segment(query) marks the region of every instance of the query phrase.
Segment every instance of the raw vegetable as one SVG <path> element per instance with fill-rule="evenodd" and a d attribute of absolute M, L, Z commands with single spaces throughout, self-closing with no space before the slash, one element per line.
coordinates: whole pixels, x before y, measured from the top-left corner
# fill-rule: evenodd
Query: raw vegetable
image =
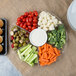
<path fill-rule="evenodd" d="M 48 33 L 48 43 L 49 43 L 53 45 L 59 49 L 62 49 L 66 41 L 66 32 L 63 24 L 61 25 L 59 25 L 57 29 L 56 27 L 56 29 L 49 32 Z"/>
<path fill-rule="evenodd" d="M 24 61 L 30 65 L 30 66 L 34 66 L 35 63 L 38 63 L 38 55 L 37 48 L 36 47 L 31 45 L 32 44 L 29 44 L 23 47 L 18 50 L 18 55 L 21 60 Z"/>
<path fill-rule="evenodd" d="M 38 22 L 37 18 L 38 16 L 38 12 L 36 11 L 30 12 L 32 11 L 28 12 L 25 12 L 23 16 L 22 14 L 19 18 L 18 16 L 17 20 L 16 25 L 20 26 L 22 28 L 30 32 L 33 30 L 38 27 L 37 22 Z"/>
<path fill-rule="evenodd" d="M 53 30 L 55 29 L 56 26 L 57 28 L 58 24 L 62 24 L 62 22 L 60 21 L 54 16 L 48 12 L 42 11 L 39 15 L 38 23 L 39 27 L 40 28 L 46 30 L 44 31 Z"/>
<path fill-rule="evenodd" d="M 39 53 L 39 64 L 42 66 L 49 65 L 56 61 L 58 56 L 60 56 L 60 49 L 59 51 L 56 47 L 55 49 L 52 45 L 45 43 L 47 44 L 42 45 L 44 46 L 38 47 L 39 51 L 38 55 Z"/>

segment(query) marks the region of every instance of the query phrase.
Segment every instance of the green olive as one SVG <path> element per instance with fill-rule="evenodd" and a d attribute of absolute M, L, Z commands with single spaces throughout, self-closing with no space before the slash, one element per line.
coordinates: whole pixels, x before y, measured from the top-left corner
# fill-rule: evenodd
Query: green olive
<path fill-rule="evenodd" d="M 28 38 L 25 39 L 26 41 L 30 39 Z"/>
<path fill-rule="evenodd" d="M 19 44 L 19 47 L 23 46 L 21 45 L 23 44 Z"/>
<path fill-rule="evenodd" d="M 16 35 L 12 35 L 15 37 L 16 37 Z"/>
<path fill-rule="evenodd" d="M 17 47 L 19 45 L 16 43 L 15 42 L 14 47 Z"/>
<path fill-rule="evenodd" d="M 21 39 L 22 40 L 26 39 L 22 36 Z"/>
<path fill-rule="evenodd" d="M 19 36 L 16 36 L 17 39 L 19 39 Z"/>
<path fill-rule="evenodd" d="M 20 34 L 20 31 L 18 31 L 18 34 Z"/>
<path fill-rule="evenodd" d="M 27 45 L 25 44 L 27 43 L 23 43 L 23 46 Z"/>

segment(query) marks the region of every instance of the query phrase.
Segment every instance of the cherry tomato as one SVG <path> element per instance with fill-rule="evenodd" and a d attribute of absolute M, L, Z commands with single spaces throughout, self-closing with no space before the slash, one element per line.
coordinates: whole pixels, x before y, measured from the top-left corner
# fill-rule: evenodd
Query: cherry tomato
<path fill-rule="evenodd" d="M 23 19 L 24 17 L 24 15 L 20 15 L 22 16 L 19 18 Z"/>
<path fill-rule="evenodd" d="M 31 23 L 29 22 L 27 22 L 27 26 L 31 26 Z"/>
<path fill-rule="evenodd" d="M 37 20 L 35 19 L 34 18 L 33 23 L 37 23 Z"/>
<path fill-rule="evenodd" d="M 30 16 L 32 12 L 30 10 L 29 14 Z"/>
<path fill-rule="evenodd" d="M 29 29 L 31 29 L 31 26 L 28 26 Z"/>
<path fill-rule="evenodd" d="M 21 18 L 19 17 L 18 16 L 17 21 L 21 21 Z"/>
<path fill-rule="evenodd" d="M 32 18 L 29 18 L 29 22 L 32 22 Z"/>
<path fill-rule="evenodd" d="M 26 30 L 28 30 L 27 26 L 25 29 Z"/>
<path fill-rule="evenodd" d="M 35 23 L 33 23 L 33 27 L 36 27 L 38 25 Z"/>
<path fill-rule="evenodd" d="M 33 16 L 29 14 L 28 17 L 30 18 L 34 17 Z"/>
<path fill-rule="evenodd" d="M 15 24 L 19 26 L 21 24 L 19 22 L 15 22 L 17 23 Z"/>
<path fill-rule="evenodd" d="M 26 18 L 25 19 L 24 17 L 23 22 L 26 22 Z"/>
<path fill-rule="evenodd" d="M 33 16 L 35 17 L 32 18 L 37 20 L 37 17 Z"/>
<path fill-rule="evenodd" d="M 20 27 L 23 27 L 23 23 L 22 24 L 21 22 Z"/>
<path fill-rule="evenodd" d="M 32 31 L 33 30 L 37 27 L 32 27 Z"/>
<path fill-rule="evenodd" d="M 28 24 L 24 23 L 24 27 L 25 26 Z"/>
<path fill-rule="evenodd" d="M 25 12 L 24 15 L 27 16 L 28 16 L 28 12 Z"/>
<path fill-rule="evenodd" d="M 24 24 L 23 26 L 24 30 L 26 27 Z"/>
<path fill-rule="evenodd" d="M 35 16 L 38 16 L 38 12 L 36 11 L 34 11 Z"/>
<path fill-rule="evenodd" d="M 27 16 L 26 21 L 27 22 L 29 22 L 29 18 Z"/>
<path fill-rule="evenodd" d="M 31 14 L 33 18 L 34 14 L 34 13 L 32 12 Z"/>
<path fill-rule="evenodd" d="M 32 30 L 29 30 L 30 33 Z"/>

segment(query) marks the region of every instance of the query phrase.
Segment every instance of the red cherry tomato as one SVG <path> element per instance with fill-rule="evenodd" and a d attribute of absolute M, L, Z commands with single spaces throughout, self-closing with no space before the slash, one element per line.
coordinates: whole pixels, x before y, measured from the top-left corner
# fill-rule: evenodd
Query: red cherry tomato
<path fill-rule="evenodd" d="M 37 20 L 37 17 L 33 16 L 35 17 L 32 18 Z"/>
<path fill-rule="evenodd" d="M 36 27 L 32 27 L 32 30 L 36 29 Z"/>
<path fill-rule="evenodd" d="M 24 17 L 23 22 L 26 22 L 26 18 L 25 19 Z"/>
<path fill-rule="evenodd" d="M 36 27 L 38 25 L 35 23 L 33 23 L 33 27 Z"/>
<path fill-rule="evenodd" d="M 27 26 L 25 29 L 26 30 L 28 30 Z"/>
<path fill-rule="evenodd" d="M 34 18 L 33 23 L 37 23 L 37 20 L 35 19 Z"/>
<path fill-rule="evenodd" d="M 28 27 L 31 31 L 31 26 L 29 26 Z"/>
<path fill-rule="evenodd" d="M 25 12 L 24 15 L 27 16 L 28 16 L 28 12 Z"/>
<path fill-rule="evenodd" d="M 30 10 L 29 14 L 30 16 L 32 12 Z"/>
<path fill-rule="evenodd" d="M 32 18 L 29 18 L 29 22 L 32 22 Z"/>
<path fill-rule="evenodd" d="M 34 17 L 33 16 L 29 14 L 28 17 L 30 18 Z"/>
<path fill-rule="evenodd" d="M 27 22 L 29 22 L 29 18 L 27 16 L 26 21 Z"/>
<path fill-rule="evenodd" d="M 34 13 L 32 12 L 31 14 L 33 18 L 34 14 Z"/>
<path fill-rule="evenodd" d="M 27 26 L 26 22 L 25 24 L 24 22 L 24 26 Z"/>
<path fill-rule="evenodd" d="M 21 24 L 19 22 L 15 22 L 17 23 L 15 24 L 19 26 Z"/>
<path fill-rule="evenodd" d="M 29 22 L 27 22 L 27 26 L 31 26 L 31 23 Z"/>
<path fill-rule="evenodd" d="M 18 16 L 17 21 L 21 21 L 21 18 L 19 17 Z"/>
<path fill-rule="evenodd" d="M 20 15 L 22 16 L 19 18 L 23 19 L 24 17 L 24 15 Z"/>
<path fill-rule="evenodd" d="M 32 30 L 29 30 L 30 33 Z"/>
<path fill-rule="evenodd" d="M 38 12 L 36 11 L 34 11 L 35 16 L 38 16 Z"/>
<path fill-rule="evenodd" d="M 23 23 L 22 24 L 21 22 L 20 27 L 23 27 Z"/>
<path fill-rule="evenodd" d="M 26 27 L 24 24 L 23 26 L 24 30 Z"/>

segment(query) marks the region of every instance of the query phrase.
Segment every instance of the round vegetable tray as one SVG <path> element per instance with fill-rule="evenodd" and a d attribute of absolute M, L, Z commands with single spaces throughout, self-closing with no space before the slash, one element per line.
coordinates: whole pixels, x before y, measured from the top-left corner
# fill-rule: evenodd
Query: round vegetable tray
<path fill-rule="evenodd" d="M 55 15 L 56 14 L 51 13 L 51 15 L 55 16 L 56 18 L 62 22 L 62 25 L 63 23 L 60 18 Z M 58 49 L 62 51 L 60 53 L 62 54 L 64 51 L 65 43 L 62 49 Z M 66 38 L 64 39 L 67 40 L 67 31 L 65 34 Z M 37 47 L 37 51 L 39 52 L 39 48 L 36 46 L 34 47 Z M 38 65 L 39 63 L 39 54 L 38 56 Z M 24 31 L 27 31 L 30 35 L 30 32 L 26 30 Z M 24 29 L 19 26 L 18 27 L 22 29 Z M 54 45 L 52 43 L 51 45 L 54 47 Z M 49 44 L 48 41 L 45 43 Z M 31 44 L 32 45 L 29 41 L 28 44 Z M 18 51 L 20 49 L 19 47 Z M 59 25 L 61 25 L 60 23 Z M 65 27 L 63 28 L 65 29 Z M 47 32 L 49 32 L 48 30 Z M 57 28 L 57 27 L 56 26 L 56 28 Z M 65 30 L 65 31 L 66 31 L 67 30 Z M 50 30 L 50 32 L 51 32 L 51 31 Z M 66 41 L 65 42 L 66 44 Z M 21 46 L 21 48 L 22 48 L 22 47 Z"/>

